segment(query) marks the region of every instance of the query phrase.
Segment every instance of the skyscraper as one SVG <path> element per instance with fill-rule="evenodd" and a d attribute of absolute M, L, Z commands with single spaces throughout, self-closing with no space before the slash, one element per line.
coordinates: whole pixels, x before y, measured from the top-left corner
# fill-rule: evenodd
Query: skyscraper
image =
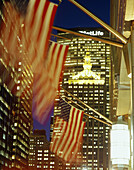
<path fill-rule="evenodd" d="M 62 84 L 61 82 L 63 88 L 100 113 L 109 119 L 110 111 L 110 96 L 109 92 L 110 70 L 110 46 L 107 44 L 89 39 L 87 39 L 70 34 L 61 32 L 57 35 L 59 35 L 69 39 L 58 39 L 57 42 L 65 44 L 69 44 L 69 50 L 67 58 L 65 63 L 65 67 L 63 79 Z M 83 137 L 83 162 L 81 166 L 90 169 L 98 169 L 96 168 L 104 169 L 108 168 L 109 164 L 109 131 L 110 127 L 94 119 L 85 116 L 86 120 L 87 120 L 85 130 Z M 75 31 L 80 32 L 88 35 L 109 38 L 109 34 L 105 29 L 101 28 L 76 28 L 71 30 Z M 62 90 L 60 91 L 74 101 L 78 103 L 85 108 L 85 112 L 96 118 L 101 118 L 88 108 L 81 103 L 76 100 L 70 95 Z M 55 115 L 60 114 L 57 107 L 59 106 L 55 105 Z"/>
<path fill-rule="evenodd" d="M 28 162 L 29 164 L 29 168 L 27 169 L 39 169 L 37 168 L 42 169 L 55 169 L 55 163 L 54 161 L 55 155 L 50 153 L 49 149 L 49 145 L 50 145 L 49 141 L 47 141 L 46 135 L 46 131 L 44 130 L 34 130 L 33 134 L 30 135 L 30 145 L 29 158 Z"/>
<path fill-rule="evenodd" d="M 32 117 L 32 92 L 33 76 L 28 64 L 23 66 L 23 70 L 21 66 L 20 68 L 22 69 L 20 70 L 23 78 L 20 80 L 22 85 L 20 85 L 18 89 L 21 91 L 21 89 L 25 87 L 25 89 L 22 93 L 20 97 L 18 97 L 14 96 L 15 100 L 14 101 L 14 108 L 13 106 L 14 111 L 13 124 L 14 122 L 13 129 L 14 132 L 13 137 L 13 143 L 12 162 L 12 167 L 16 167 L 18 168 L 22 167 L 23 168 L 27 168 L 28 166 L 28 161 L 29 145 L 30 139 L 29 139 L 31 131 L 32 131 L 33 124 Z"/>
<path fill-rule="evenodd" d="M 13 120 L 12 103 L 13 102 L 11 102 L 13 98 L 11 94 L 4 86 L 0 85 L 0 169 L 4 168 L 2 167 L 11 168 L 12 152 L 12 145 L 13 129 L 12 130 Z"/>
<path fill-rule="evenodd" d="M 29 141 L 29 137 L 32 129 L 32 113 L 31 115 L 32 107 L 32 80 L 33 82 L 32 74 L 28 65 L 21 66 L 21 62 L 18 62 L 18 66 L 16 67 L 12 65 L 11 61 L 7 62 L 7 53 L 2 53 L 0 61 L 0 70 L 1 68 L 0 75 L 0 94 L 1 102 L 0 111 L 1 119 L 0 117 L 1 124 L 0 128 L 1 134 L 0 139 L 2 148 L 1 149 L 0 154 L 2 157 L 1 162 L 1 166 L 11 167 L 11 166 L 15 168 L 27 168 L 28 164 Z M 16 94 L 20 94 L 19 93 L 21 94 L 17 96 Z M 21 75 L 20 77 L 17 75 Z"/>

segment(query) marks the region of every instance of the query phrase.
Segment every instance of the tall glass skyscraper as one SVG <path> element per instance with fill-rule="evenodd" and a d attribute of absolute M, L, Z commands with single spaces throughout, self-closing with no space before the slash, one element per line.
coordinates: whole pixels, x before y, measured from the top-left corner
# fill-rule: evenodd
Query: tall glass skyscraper
<path fill-rule="evenodd" d="M 29 145 L 30 139 L 30 134 L 33 128 L 32 111 L 32 89 L 33 79 L 33 75 L 28 65 L 29 64 L 25 65 L 22 71 L 22 77 L 23 77 L 21 81 L 22 85 L 19 86 L 20 91 L 24 86 L 25 88 L 24 94 L 23 92 L 22 95 L 18 97 L 14 96 L 14 104 L 13 108 L 14 112 L 13 121 L 13 132 L 14 130 L 13 137 L 13 142 L 12 161 L 12 167 L 20 168 L 21 167 L 26 168 L 24 169 L 28 168 L 28 159 L 29 149 L 30 143 Z"/>
<path fill-rule="evenodd" d="M 13 131 L 12 127 L 13 123 L 12 104 L 12 100 L 13 98 L 11 94 L 4 86 L 0 85 L 0 169 L 4 168 L 3 167 L 7 168 L 11 168 L 12 158 L 12 141 Z"/>
<path fill-rule="evenodd" d="M 69 44 L 69 51 L 66 59 L 63 80 L 61 83 L 61 86 L 70 93 L 109 119 L 110 111 L 110 94 L 109 90 L 110 72 L 110 66 L 111 62 L 110 57 L 110 45 L 97 41 L 80 37 L 67 33 L 59 32 L 58 35 L 64 37 L 64 39 L 58 38 L 57 42 L 64 44 Z M 107 169 L 109 166 L 109 133 L 110 127 L 103 123 L 89 117 L 85 115 L 86 125 L 83 137 L 83 160 L 82 164 L 80 168 L 84 167 L 88 169 Z M 105 38 L 109 38 L 109 33 L 105 29 L 101 28 L 76 28 L 72 31 L 80 32 L 92 36 L 97 36 Z M 85 106 L 63 90 L 60 92 L 86 109 L 85 112 L 96 118 L 102 119 L 98 115 Z M 54 114 L 59 114 L 58 105 L 58 99 L 55 105 Z"/>
<path fill-rule="evenodd" d="M 28 64 L 28 63 L 22 67 L 21 62 L 16 62 L 17 66 L 15 66 L 11 63 L 12 61 L 7 62 L 8 57 L 6 52 L 1 54 L 0 59 L 0 168 L 7 167 L 12 168 L 10 167 L 17 168 L 25 168 L 25 170 L 28 166 L 28 162 L 29 142 L 29 138 L 32 128 L 32 113 L 31 115 L 32 109 L 32 92 L 33 76 Z M 22 91 L 21 95 L 17 96 L 16 97 L 15 93 L 21 92 L 22 89 Z M 10 87 L 14 87 L 14 92 L 11 91 L 13 88 Z M 20 77 L 17 75 L 21 75 Z"/>

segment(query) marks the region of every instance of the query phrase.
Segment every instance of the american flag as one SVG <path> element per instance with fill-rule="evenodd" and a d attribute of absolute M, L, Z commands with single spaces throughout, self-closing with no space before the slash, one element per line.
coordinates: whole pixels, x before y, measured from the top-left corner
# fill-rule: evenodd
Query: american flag
<path fill-rule="evenodd" d="M 49 41 L 53 23 L 57 8 L 57 5 L 47 0 L 31 0 L 29 3 L 26 16 L 24 22 L 24 32 L 26 45 L 23 47 L 25 48 L 24 51 L 28 51 L 28 55 L 30 58 L 30 63 L 31 63 L 33 67 L 33 71 L 36 72 L 40 63 L 44 62 L 45 57 L 46 58 Z"/>
<path fill-rule="evenodd" d="M 19 13 L 16 10 L 12 4 L 8 2 L 4 2 L 4 10 L 2 20 L 1 28 L 0 33 L 1 45 L 5 48 L 7 53 L 11 55 L 7 55 L 8 59 L 12 64 L 12 66 L 15 66 L 15 64 L 20 56 L 20 39 L 21 25 L 21 17 Z"/>
<path fill-rule="evenodd" d="M 32 70 L 34 73 L 38 71 L 40 67 L 39 75 L 34 74 L 35 82 L 39 77 L 39 82 L 42 81 L 41 79 L 43 71 L 45 72 L 44 63 L 45 65 L 46 56 L 48 49 L 49 41 L 53 23 L 57 8 L 57 5 L 47 0 L 30 0 L 27 8 L 27 12 L 23 23 L 24 25 L 23 29 L 22 30 L 24 36 L 22 36 L 22 51 L 26 52 L 25 53 L 26 58 L 31 66 L 32 66 Z M 35 92 L 36 91 L 32 92 L 35 93 Z M 41 69 L 42 67 L 42 71 Z"/>
<path fill-rule="evenodd" d="M 25 52 L 26 53 L 28 58 L 31 57 L 31 61 L 32 63 L 34 59 L 37 59 L 37 55 L 41 59 L 46 57 L 46 53 L 47 49 L 49 43 L 48 42 L 50 38 L 50 34 L 51 32 L 54 19 L 57 8 L 57 5 L 47 0 L 30 0 L 28 4 L 27 11 L 25 15 L 21 15 L 19 11 L 16 9 L 20 8 L 14 3 L 6 2 L 3 1 L 4 5 L 4 9 L 2 17 L 2 21 L 3 21 L 1 25 L 0 37 L 4 46 L 10 54 L 16 57 L 18 57 L 18 53 L 17 56 L 15 55 L 17 51 L 23 50 L 23 56 Z M 25 1 L 23 3 L 21 2 L 19 6 L 21 6 Z"/>
<path fill-rule="evenodd" d="M 32 107 L 33 105 L 32 113 L 33 111 L 33 115 L 40 123 L 44 124 L 49 116 L 49 112 L 50 112 L 53 106 L 57 91 L 59 86 L 59 82 L 60 82 L 62 77 L 63 71 L 64 62 L 67 54 L 68 48 L 70 46 L 63 45 L 53 42 L 52 42 L 50 47 L 49 50 L 46 62 L 41 67 L 41 63 L 39 66 L 38 64 L 38 73 L 36 73 L 34 74 L 33 93 L 33 102 Z"/>
<path fill-rule="evenodd" d="M 83 137 L 84 128 L 85 126 L 85 122 L 82 121 L 84 112 L 83 111 L 76 108 L 67 103 L 65 100 L 61 99 L 60 98 L 61 114 L 57 116 L 56 117 L 53 133 L 52 140 L 50 146 L 50 151 L 54 153 L 58 156 L 64 160 L 68 162 L 77 162 L 77 153 L 80 152 L 81 145 Z"/>
<path fill-rule="evenodd" d="M 49 42 L 50 35 L 55 15 L 57 9 L 57 5 L 48 1 L 49 0 L 30 0 L 28 4 L 27 11 L 20 9 L 24 15 L 21 15 L 16 9 L 20 8 L 19 7 L 17 8 L 14 3 L 4 2 L 4 10 L 2 18 L 2 23 L 1 27 L 0 34 L 1 49 L 6 50 L 5 52 L 7 55 L 1 54 L 6 57 L 6 62 L 10 64 L 10 66 L 18 68 L 18 61 L 22 63 L 21 66 L 21 70 L 25 70 L 25 68 L 27 64 L 31 64 L 33 67 L 33 71 L 38 70 L 40 63 L 44 62 L 44 60 L 46 56 L 47 49 Z M 16 89 L 16 84 L 11 80 L 8 85 L 10 85 L 10 89 Z M 22 86 L 19 95 L 24 91 L 26 86 Z M 16 3 L 19 3 L 21 7 L 22 2 L 16 1 Z M 19 81 L 19 75 L 15 78 Z M 26 9 L 26 7 L 23 8 Z"/>

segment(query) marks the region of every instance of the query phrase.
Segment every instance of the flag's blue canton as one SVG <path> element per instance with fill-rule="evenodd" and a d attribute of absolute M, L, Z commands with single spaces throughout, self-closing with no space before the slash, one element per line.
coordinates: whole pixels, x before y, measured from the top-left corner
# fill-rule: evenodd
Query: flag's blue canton
<path fill-rule="evenodd" d="M 58 116 L 60 117 L 66 121 L 70 120 L 69 119 L 70 112 L 71 106 L 61 98 L 60 97 L 60 102 L 59 106 L 61 107 L 61 114 Z"/>

